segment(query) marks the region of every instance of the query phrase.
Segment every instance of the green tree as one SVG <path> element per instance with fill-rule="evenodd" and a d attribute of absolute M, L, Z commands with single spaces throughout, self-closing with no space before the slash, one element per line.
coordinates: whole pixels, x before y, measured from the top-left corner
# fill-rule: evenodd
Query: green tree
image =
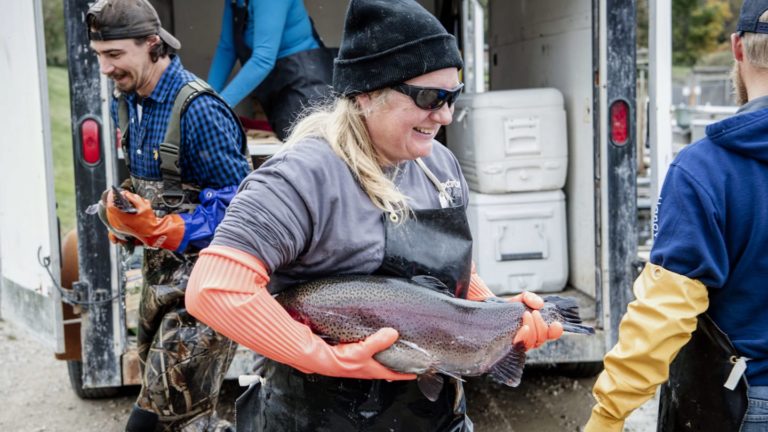
<path fill-rule="evenodd" d="M 673 63 L 677 65 L 692 66 L 705 54 L 715 51 L 721 44 L 727 40 L 729 34 L 726 23 L 734 17 L 728 0 L 672 0 L 672 11 Z"/>
<path fill-rule="evenodd" d="M 648 0 L 638 0 L 636 4 L 637 11 L 636 16 L 637 30 L 636 43 L 638 47 L 648 47 L 649 41 L 649 7 Z"/>
<path fill-rule="evenodd" d="M 724 0 L 727 4 L 731 14 L 730 18 L 725 20 L 724 24 L 724 28 L 726 35 L 730 35 L 731 33 L 735 32 L 739 16 L 740 9 L 743 3 L 743 0 Z"/>
<path fill-rule="evenodd" d="M 43 10 L 44 32 L 45 38 L 46 60 L 48 65 L 62 66 L 66 64 L 66 39 L 65 24 L 63 10 L 63 0 L 42 0 Z"/>

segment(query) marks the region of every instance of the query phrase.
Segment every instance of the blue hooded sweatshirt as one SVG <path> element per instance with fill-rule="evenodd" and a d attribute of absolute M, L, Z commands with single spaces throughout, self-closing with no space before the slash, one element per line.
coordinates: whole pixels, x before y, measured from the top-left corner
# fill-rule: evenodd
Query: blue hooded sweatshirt
<path fill-rule="evenodd" d="M 683 149 L 671 165 L 665 180 L 658 203 L 651 262 L 671 271 L 701 282 L 708 288 L 710 303 L 708 313 L 719 327 L 727 334 L 740 354 L 749 358 L 746 376 L 750 386 L 768 386 L 768 107 L 768 98 L 760 98 L 746 105 L 734 116 L 708 126 L 705 138 Z"/>

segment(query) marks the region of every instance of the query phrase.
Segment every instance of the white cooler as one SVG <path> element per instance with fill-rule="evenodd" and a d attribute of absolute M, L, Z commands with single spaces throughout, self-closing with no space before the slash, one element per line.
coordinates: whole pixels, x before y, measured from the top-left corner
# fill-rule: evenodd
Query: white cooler
<path fill-rule="evenodd" d="M 564 193 L 559 190 L 538 192 L 498 194 L 470 193 L 468 212 L 468 218 L 473 238 L 473 256 L 479 275 L 496 295 L 514 294 L 522 291 L 545 292 L 561 291 L 566 286 L 568 275 L 568 265 Z"/>
<path fill-rule="evenodd" d="M 447 127 L 447 145 L 457 157 L 471 189 L 483 193 L 498 193 L 560 189 L 564 186 L 567 169 L 567 141 L 566 118 L 563 96 L 558 90 L 551 88 L 509 90 L 462 94 L 455 103 L 454 122 Z"/>

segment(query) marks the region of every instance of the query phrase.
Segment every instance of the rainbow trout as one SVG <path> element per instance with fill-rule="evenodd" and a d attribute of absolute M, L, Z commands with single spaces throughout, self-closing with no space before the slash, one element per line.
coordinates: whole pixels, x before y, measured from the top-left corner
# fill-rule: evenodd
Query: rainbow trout
<path fill-rule="evenodd" d="M 394 371 L 417 374 L 419 387 L 426 397 L 433 401 L 438 397 L 443 385 L 441 374 L 459 379 L 463 376 L 475 376 L 487 373 L 497 382 L 513 387 L 519 385 L 525 361 L 525 352 L 523 344 L 513 345 L 513 339 L 522 324 L 522 316 L 527 307 L 522 303 L 512 303 L 497 299 L 478 302 L 455 298 L 439 280 L 426 276 L 418 276 L 411 279 L 377 276 L 344 276 L 318 280 L 302 284 L 280 293 L 276 299 L 294 319 L 307 325 L 330 343 L 344 343 L 360 341 L 383 327 L 394 327 L 399 333 L 399 339 L 389 348 L 375 355 L 375 359 Z M 565 331 L 583 334 L 594 334 L 594 329 L 581 325 L 576 302 L 572 299 L 548 295 L 540 312 L 547 324 L 557 321 L 562 323 Z"/>

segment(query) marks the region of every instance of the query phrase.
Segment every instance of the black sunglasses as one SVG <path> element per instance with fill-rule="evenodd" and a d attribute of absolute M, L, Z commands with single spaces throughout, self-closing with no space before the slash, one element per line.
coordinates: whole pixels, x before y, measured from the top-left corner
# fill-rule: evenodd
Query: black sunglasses
<path fill-rule="evenodd" d="M 431 111 L 436 111 L 440 109 L 447 103 L 449 107 L 454 103 L 464 87 L 463 83 L 452 89 L 447 89 L 415 86 L 402 83 L 391 87 L 393 89 L 410 97 L 419 108 Z"/>

